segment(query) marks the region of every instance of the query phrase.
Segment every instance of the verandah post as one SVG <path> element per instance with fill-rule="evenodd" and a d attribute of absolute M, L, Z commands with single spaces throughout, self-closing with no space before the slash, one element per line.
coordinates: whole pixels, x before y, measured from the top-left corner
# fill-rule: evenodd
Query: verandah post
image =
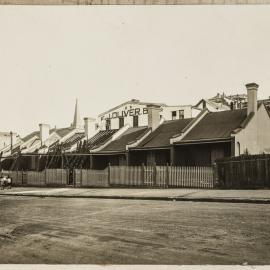
<path fill-rule="evenodd" d="M 219 186 L 220 185 L 218 175 L 218 165 L 215 161 L 212 166 L 213 172 L 213 187 Z"/>
<path fill-rule="evenodd" d="M 80 174 L 80 187 L 82 187 L 82 184 L 83 172 L 81 167 Z"/>
<path fill-rule="evenodd" d="M 110 182 L 111 178 L 110 180 L 111 176 L 111 166 L 109 162 L 108 165 L 108 186 L 110 186 Z"/>
<path fill-rule="evenodd" d="M 47 169 L 45 167 L 44 174 L 44 178 L 45 176 L 44 183 L 45 187 L 47 184 L 47 178 L 46 180 L 47 176 Z"/>
<path fill-rule="evenodd" d="M 269 171 L 268 164 L 269 159 L 267 155 L 265 158 L 265 176 L 266 180 L 265 178 L 265 183 L 267 187 L 270 187 Z"/>
<path fill-rule="evenodd" d="M 61 169 L 65 168 L 64 167 L 64 163 L 63 154 L 61 154 Z"/>
<path fill-rule="evenodd" d="M 89 160 L 90 164 L 89 166 L 91 171 L 92 168 L 93 169 L 94 164 L 94 160 L 93 155 L 90 155 L 90 162 Z"/>

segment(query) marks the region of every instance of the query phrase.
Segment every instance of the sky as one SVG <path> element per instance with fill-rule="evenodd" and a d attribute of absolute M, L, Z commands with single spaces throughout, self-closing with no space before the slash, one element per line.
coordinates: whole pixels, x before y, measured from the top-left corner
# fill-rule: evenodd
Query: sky
<path fill-rule="evenodd" d="M 254 6 L 249 6 L 0 6 L 0 88 L 1 98 L 0 131 L 12 131 L 24 136 L 37 129 L 40 122 L 59 127 L 69 126 L 73 119 L 76 97 L 78 100 L 81 117 L 95 117 L 99 114 L 130 99 L 136 99 L 149 102 L 163 102 L 169 105 L 194 105 L 202 98 L 208 98 L 223 92 L 229 94 L 246 93 L 245 84 L 251 82 L 259 83 L 258 98 L 266 98 L 270 96 L 270 6 Z"/>

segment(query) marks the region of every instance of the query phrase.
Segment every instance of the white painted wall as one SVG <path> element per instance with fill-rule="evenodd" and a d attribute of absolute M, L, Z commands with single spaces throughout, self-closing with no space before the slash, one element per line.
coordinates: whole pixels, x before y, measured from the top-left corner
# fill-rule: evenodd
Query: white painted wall
<path fill-rule="evenodd" d="M 270 148 L 270 118 L 266 109 L 263 105 L 259 109 L 258 114 L 260 114 L 260 117 L 258 117 L 258 144 L 259 152 L 268 152 L 269 154 Z"/>
<path fill-rule="evenodd" d="M 159 114 L 162 115 L 165 120 L 172 120 L 172 111 L 176 111 L 176 119 L 179 119 L 179 112 L 180 110 L 184 110 L 184 118 L 191 118 L 192 116 L 192 106 L 169 106 L 165 107 L 162 107 L 163 111 Z"/>
<path fill-rule="evenodd" d="M 111 118 L 111 129 L 119 129 L 119 116 L 124 116 L 124 125 L 128 124 L 133 127 L 133 115 L 139 115 L 139 126 L 148 126 L 148 116 L 147 105 L 138 103 L 136 104 L 132 103 L 128 103 L 114 110 L 110 111 L 101 117 L 98 116 L 97 123 L 103 131 L 106 127 L 106 120 L 104 119 Z M 162 110 L 159 115 L 166 120 L 172 120 L 172 111 L 176 111 L 176 119 L 179 119 L 179 110 L 184 110 L 184 118 L 192 118 L 192 106 L 188 105 L 189 106 L 161 106 Z"/>
<path fill-rule="evenodd" d="M 235 155 L 238 156 L 239 154 L 239 150 L 238 143 L 240 143 L 240 154 L 244 154 L 246 148 L 250 154 L 259 154 L 270 150 L 270 119 L 266 110 L 264 106 L 260 106 L 257 112 L 250 121 L 247 126 L 235 135 Z"/>

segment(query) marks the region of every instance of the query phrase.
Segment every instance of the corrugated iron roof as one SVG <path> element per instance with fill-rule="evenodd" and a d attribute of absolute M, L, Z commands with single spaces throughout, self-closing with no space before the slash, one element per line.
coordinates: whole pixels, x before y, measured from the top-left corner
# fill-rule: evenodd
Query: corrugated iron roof
<path fill-rule="evenodd" d="M 87 141 L 87 147 L 89 150 L 98 148 L 100 146 L 110 139 L 113 135 L 115 133 L 119 130 L 117 129 L 114 129 L 110 130 L 104 130 L 100 131 L 94 136 Z"/>
<path fill-rule="evenodd" d="M 201 120 L 179 143 L 187 141 L 197 141 L 204 140 L 219 139 L 223 139 L 230 138 L 232 132 L 236 129 L 240 127 L 247 117 L 247 109 L 240 109 L 238 110 L 233 110 L 217 112 L 210 112 L 204 116 Z"/>
<path fill-rule="evenodd" d="M 173 135 L 179 134 L 192 120 L 192 118 L 188 118 L 184 119 L 180 119 L 176 120 L 166 121 L 162 124 L 141 142 L 138 147 L 134 147 L 137 148 L 158 148 L 169 147 L 170 145 L 170 139 L 171 139 Z"/>
<path fill-rule="evenodd" d="M 29 140 L 35 136 L 39 136 L 39 131 L 35 131 L 27 135 L 23 138 L 22 137 L 23 142 L 25 142 Z"/>
<path fill-rule="evenodd" d="M 135 141 L 145 133 L 148 129 L 148 127 L 131 127 L 124 133 L 120 137 L 113 141 L 103 149 L 102 150 L 101 152 L 111 151 L 122 152 L 126 150 L 126 146 L 130 143 Z"/>
<path fill-rule="evenodd" d="M 64 137 L 65 136 L 70 132 L 75 129 L 71 127 L 67 127 L 67 128 L 50 129 L 49 133 L 52 134 L 50 133 L 56 132 L 60 137 Z M 40 131 L 34 131 L 23 138 L 21 139 L 25 142 L 29 140 L 35 136 L 38 136 L 39 138 Z"/>
<path fill-rule="evenodd" d="M 78 133 L 76 133 L 66 140 L 62 145 L 62 149 L 65 150 L 69 149 L 70 148 L 75 144 L 76 144 L 80 141 L 85 137 L 85 134 L 82 132 Z"/>

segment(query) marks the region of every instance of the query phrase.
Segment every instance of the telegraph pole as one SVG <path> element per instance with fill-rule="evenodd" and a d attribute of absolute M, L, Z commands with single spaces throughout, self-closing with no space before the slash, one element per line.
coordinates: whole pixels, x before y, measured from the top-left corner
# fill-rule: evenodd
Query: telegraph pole
<path fill-rule="evenodd" d="M 13 133 L 14 132 L 10 131 L 10 143 L 11 141 L 10 146 L 10 151 L 14 150 L 13 149 Z"/>

